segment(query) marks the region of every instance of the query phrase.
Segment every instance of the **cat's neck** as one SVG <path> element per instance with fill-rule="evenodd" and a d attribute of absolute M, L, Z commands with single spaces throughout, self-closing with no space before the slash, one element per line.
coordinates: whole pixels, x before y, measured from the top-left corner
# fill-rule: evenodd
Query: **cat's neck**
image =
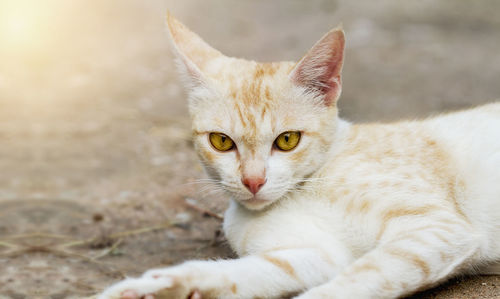
<path fill-rule="evenodd" d="M 352 125 L 351 123 L 345 120 L 339 118 L 337 121 L 337 125 L 335 134 L 333 135 L 334 141 L 330 144 L 332 144 L 331 149 L 330 147 L 329 152 L 328 156 L 329 160 L 333 159 L 343 150 L 350 132 Z"/>

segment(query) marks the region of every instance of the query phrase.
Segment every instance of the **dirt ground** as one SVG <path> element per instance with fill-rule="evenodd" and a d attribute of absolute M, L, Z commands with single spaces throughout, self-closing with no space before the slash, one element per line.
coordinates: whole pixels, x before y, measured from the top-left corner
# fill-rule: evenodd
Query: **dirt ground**
<path fill-rule="evenodd" d="M 221 216 L 228 199 L 214 195 L 209 186 L 196 181 L 206 177 L 193 151 L 184 93 L 174 71 L 164 28 L 164 17 L 166 8 L 225 54 L 264 61 L 298 59 L 329 29 L 343 22 L 347 37 L 347 56 L 344 69 L 344 89 L 340 104 L 342 116 L 353 121 L 391 120 L 418 117 L 493 101 L 500 96 L 500 2 L 494 0 L 472 1 L 459 0 L 387 1 L 312 0 L 308 1 L 209 1 L 111 0 L 105 1 L 65 0 L 27 1 L 1 0 L 0 5 L 0 282 L 0 298 L 80 298 L 92 295 L 125 276 L 137 275 L 150 268 L 170 265 L 188 259 L 233 256 L 220 232 Z M 500 275 L 455 279 L 441 287 L 416 295 L 412 298 L 500 298 Z M 13 13 L 26 14 L 27 24 L 9 37 L 5 21 Z"/>

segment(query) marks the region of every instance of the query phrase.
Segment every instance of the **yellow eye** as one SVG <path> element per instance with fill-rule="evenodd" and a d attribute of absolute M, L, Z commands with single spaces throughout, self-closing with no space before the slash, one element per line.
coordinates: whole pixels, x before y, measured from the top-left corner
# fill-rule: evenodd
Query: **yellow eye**
<path fill-rule="evenodd" d="M 294 131 L 289 131 L 281 134 L 276 138 L 275 143 L 276 147 L 281 150 L 284 151 L 289 151 L 295 148 L 298 144 L 300 140 L 301 134 L 300 132 Z"/>
<path fill-rule="evenodd" d="M 211 143 L 214 148 L 220 151 L 226 151 L 230 150 L 234 148 L 234 143 L 228 136 L 221 133 L 210 133 L 209 135 L 209 139 Z"/>

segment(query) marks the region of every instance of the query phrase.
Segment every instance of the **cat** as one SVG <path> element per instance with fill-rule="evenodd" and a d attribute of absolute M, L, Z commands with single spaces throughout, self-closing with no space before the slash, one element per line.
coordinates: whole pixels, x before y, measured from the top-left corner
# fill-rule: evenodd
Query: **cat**
<path fill-rule="evenodd" d="M 341 76 L 345 41 L 343 28 L 335 28 L 322 37 L 299 62 L 263 63 L 228 57 L 213 48 L 169 14 L 167 18 L 168 30 L 189 95 L 189 104 L 195 148 L 207 172 L 232 197 L 225 215 L 223 228 L 229 243 L 240 258 L 232 260 L 190 261 L 169 268 L 150 270 L 138 278 L 129 278 L 106 289 L 98 298 L 194 298 L 278 298 L 294 296 L 298 299 L 341 298 L 397 298 L 431 287 L 457 274 L 477 272 L 479 268 L 500 261 L 500 102 L 472 109 L 443 115 L 419 121 L 404 121 L 392 123 L 352 124 L 339 118 L 337 104 L 342 88 Z"/>

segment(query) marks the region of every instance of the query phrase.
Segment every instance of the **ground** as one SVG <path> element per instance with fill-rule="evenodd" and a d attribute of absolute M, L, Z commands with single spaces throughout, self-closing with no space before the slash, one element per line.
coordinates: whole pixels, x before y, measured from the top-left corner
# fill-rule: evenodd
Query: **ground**
<path fill-rule="evenodd" d="M 41 15 L 32 26 L 33 38 L 21 38 L 23 27 L 10 39 L 0 30 L 0 167 L 0 298 L 80 298 L 92 295 L 125 276 L 137 275 L 150 268 L 170 265 L 187 259 L 233 256 L 220 232 L 221 216 L 228 199 L 214 195 L 198 180 L 206 177 L 193 150 L 184 92 L 175 73 L 164 27 L 166 8 L 225 54 L 263 61 L 299 59 L 321 35 L 343 21 L 347 42 L 343 95 L 340 102 L 341 116 L 353 121 L 391 120 L 420 117 L 488 102 L 500 97 L 500 53 L 500 2 L 492 0 L 476 1 L 369 1 L 229 1 L 165 1 L 153 0 L 67 1 L 48 0 L 43 2 L 32 2 L 20 10 Z M 419 294 L 414 298 L 500 298 L 500 276 L 478 276 L 456 279 L 436 289 Z M 0 3 L 0 21 L 11 12 L 1 5 L 19 5 L 25 1 L 6 0 Z"/>

